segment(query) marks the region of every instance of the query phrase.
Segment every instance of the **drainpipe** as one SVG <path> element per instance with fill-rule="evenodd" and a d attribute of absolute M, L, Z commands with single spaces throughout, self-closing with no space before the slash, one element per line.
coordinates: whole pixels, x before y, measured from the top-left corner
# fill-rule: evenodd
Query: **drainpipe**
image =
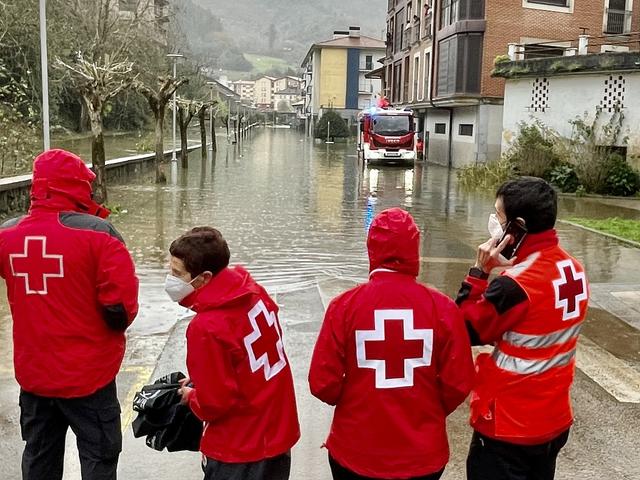
<path fill-rule="evenodd" d="M 448 152 L 448 157 L 447 162 L 448 168 L 452 168 L 452 128 L 453 108 L 447 107 L 437 106 L 433 101 L 434 86 L 436 82 L 434 72 L 435 67 L 436 53 L 439 53 L 437 46 L 437 27 L 439 1 L 433 1 L 433 23 L 432 50 L 430 71 L 432 76 L 430 84 L 429 99 L 431 106 L 435 109 L 447 110 L 449 113 L 449 124 L 448 131 L 449 135 Z"/>

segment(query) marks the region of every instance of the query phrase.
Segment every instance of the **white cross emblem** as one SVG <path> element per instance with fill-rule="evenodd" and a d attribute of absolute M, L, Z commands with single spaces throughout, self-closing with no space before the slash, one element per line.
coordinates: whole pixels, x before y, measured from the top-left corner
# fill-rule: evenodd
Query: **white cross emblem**
<path fill-rule="evenodd" d="M 556 265 L 560 274 L 560 278 L 552 281 L 555 293 L 555 309 L 563 309 L 563 320 L 571 320 L 579 317 L 581 313 L 580 303 L 588 299 L 588 291 L 585 272 L 577 272 L 574 263 L 569 259 L 558 262 Z"/>
<path fill-rule="evenodd" d="M 31 294 L 48 295 L 48 285 L 47 280 L 50 278 L 64 278 L 63 259 L 63 255 L 47 254 L 46 249 L 47 236 L 26 236 L 24 244 L 24 252 L 19 254 L 10 254 L 9 257 L 12 274 L 16 277 L 21 277 L 25 279 L 26 294 Z"/>
<path fill-rule="evenodd" d="M 413 310 L 409 309 L 390 309 L 386 310 L 375 310 L 374 314 L 375 322 L 375 330 L 356 330 L 356 352 L 358 367 L 374 369 L 376 388 L 387 388 L 410 387 L 414 385 L 414 370 L 419 367 L 431 365 L 433 342 L 433 329 L 415 329 Z M 373 358 L 367 355 L 367 343 L 381 342 L 385 353 L 400 353 L 399 358 L 394 358 L 397 364 L 402 361 L 403 377 L 388 378 L 388 371 L 387 362 L 391 362 L 388 355 L 378 355 L 385 358 Z M 396 344 L 391 344 L 386 334 L 386 322 L 402 322 L 402 336 L 392 340 Z M 415 354 L 408 353 L 410 346 L 414 348 Z M 421 342 L 422 346 L 417 346 L 416 341 Z"/>
<path fill-rule="evenodd" d="M 286 365 L 286 359 L 282 340 L 278 326 L 276 314 L 268 311 L 263 301 L 261 299 L 251 310 L 248 314 L 248 317 L 252 327 L 252 332 L 244 338 L 244 344 L 248 354 L 252 372 L 256 372 L 261 368 L 263 369 L 265 378 L 268 381 L 280 372 Z M 257 319 L 262 315 L 268 328 L 264 330 L 259 327 Z M 256 345 L 262 338 L 265 344 L 261 351 L 256 352 Z M 269 354 L 279 359 L 274 363 L 270 363 Z"/>

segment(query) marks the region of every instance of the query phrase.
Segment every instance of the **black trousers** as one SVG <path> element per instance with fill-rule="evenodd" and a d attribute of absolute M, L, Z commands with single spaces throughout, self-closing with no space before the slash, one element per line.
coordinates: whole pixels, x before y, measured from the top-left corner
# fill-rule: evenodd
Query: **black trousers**
<path fill-rule="evenodd" d="M 244 463 L 226 463 L 210 458 L 205 458 L 203 462 L 204 480 L 289 480 L 291 461 L 291 455 L 288 451 L 287 453 L 271 458 L 256 462 Z"/>
<path fill-rule="evenodd" d="M 334 480 L 381 480 L 371 477 L 365 477 L 357 474 L 340 465 L 334 458 L 329 455 L 329 461 L 332 474 Z M 417 477 L 413 477 L 408 480 L 439 480 L 445 470 L 444 470 L 428 475 Z"/>
<path fill-rule="evenodd" d="M 486 437 L 474 431 L 467 460 L 467 480 L 554 480 L 556 461 L 559 452 L 568 440 L 569 429 L 552 440 L 540 445 L 519 445 L 500 441 Z"/>
<path fill-rule="evenodd" d="M 23 480 L 62 480 L 65 448 L 65 439 L 69 426 L 76 436 L 83 480 L 115 480 L 119 454 L 122 447 L 122 435 L 120 421 L 120 406 L 118 401 L 115 380 L 109 385 L 86 397 L 69 399 L 41 397 L 24 391 L 20 392 L 20 419 L 22 438 L 26 443 L 22 460 L 22 472 Z"/>

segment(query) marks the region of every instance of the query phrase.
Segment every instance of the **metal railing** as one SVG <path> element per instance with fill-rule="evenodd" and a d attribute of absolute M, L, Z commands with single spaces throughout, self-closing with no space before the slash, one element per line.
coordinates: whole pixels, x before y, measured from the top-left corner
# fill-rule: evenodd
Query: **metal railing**
<path fill-rule="evenodd" d="M 631 32 L 631 24 L 632 12 L 630 11 L 622 10 L 606 9 L 605 14 L 606 23 L 605 24 L 604 33 L 609 34 L 623 34 Z"/>

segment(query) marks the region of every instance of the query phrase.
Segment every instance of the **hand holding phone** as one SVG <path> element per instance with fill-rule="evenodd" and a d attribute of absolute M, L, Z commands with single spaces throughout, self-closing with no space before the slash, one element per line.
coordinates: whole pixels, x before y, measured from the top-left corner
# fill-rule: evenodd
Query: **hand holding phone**
<path fill-rule="evenodd" d="M 502 237 L 498 242 L 498 245 L 503 242 L 508 235 L 512 238 L 511 239 L 505 248 L 501 251 L 501 255 L 508 260 L 514 258 L 527 235 L 528 232 L 524 224 L 521 220 L 518 219 L 508 222 Z"/>

